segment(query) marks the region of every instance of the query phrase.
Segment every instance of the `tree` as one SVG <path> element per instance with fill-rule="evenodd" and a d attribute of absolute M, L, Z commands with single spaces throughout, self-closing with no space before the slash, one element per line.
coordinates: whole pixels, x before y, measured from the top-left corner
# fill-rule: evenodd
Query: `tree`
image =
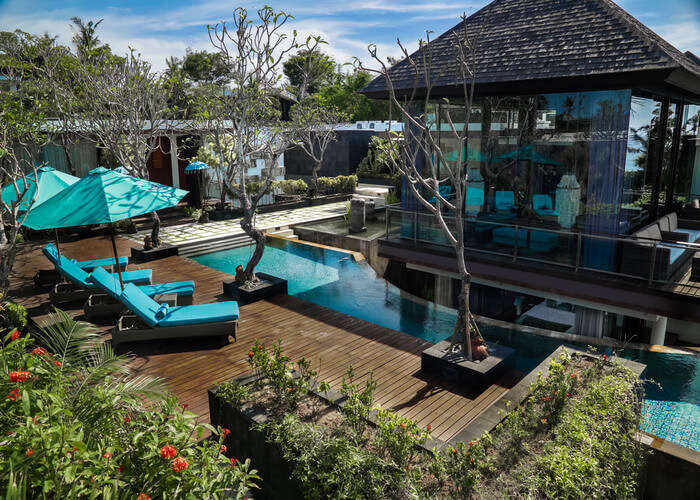
<path fill-rule="evenodd" d="M 100 146 L 106 148 L 127 171 L 131 175 L 145 179 L 149 178 L 147 163 L 152 153 L 160 147 L 159 137 L 168 124 L 168 102 L 169 90 L 165 77 L 151 70 L 151 65 L 132 50 L 123 58 L 104 54 L 93 63 L 83 63 L 77 66 L 73 74 L 76 84 L 69 87 L 61 87 L 62 99 L 73 102 L 73 112 L 66 117 L 67 125 L 89 139 L 96 139 Z M 160 220 L 156 212 L 151 212 L 152 225 L 151 239 L 154 246 L 159 246 Z M 80 88 L 80 95 L 74 92 Z"/>
<path fill-rule="evenodd" d="M 475 65 L 475 43 L 464 29 L 455 29 L 450 36 L 451 56 L 456 67 L 456 79 L 461 91 L 460 100 L 453 104 L 441 109 L 442 126 L 448 129 L 449 141 L 435 133 L 435 106 L 431 102 L 433 89 L 443 70 L 433 64 L 436 49 L 431 45 L 429 31 L 426 40 L 419 40 L 419 51 L 412 56 L 399 40 L 398 44 L 404 56 L 406 67 L 414 82 L 413 89 L 402 93 L 396 89 L 387 64 L 379 57 L 376 45 L 369 45 L 369 53 L 379 69 L 368 68 L 356 59 L 356 67 L 377 74 L 385 80 L 392 112 L 395 109 L 404 124 L 403 140 L 399 140 L 395 134 L 390 134 L 395 155 L 389 155 L 395 169 L 403 175 L 411 194 L 433 218 L 454 250 L 461 288 L 458 300 L 458 314 L 449 349 L 459 348 L 468 359 L 473 359 L 473 344 L 478 358 L 487 357 L 485 346 L 469 309 L 469 295 L 471 275 L 467 268 L 465 256 L 464 215 L 468 173 L 468 127 L 473 101 L 476 70 Z M 439 189 L 444 186 L 451 186 L 455 195 L 451 198 Z M 448 157 L 457 144 L 457 160 Z M 415 88 L 421 86 L 423 91 L 419 97 Z M 440 66 L 444 65 L 444 54 L 440 54 Z"/>
<path fill-rule="evenodd" d="M 343 110 L 348 115 L 349 121 L 378 120 L 385 120 L 389 118 L 389 106 L 387 102 L 371 99 L 359 93 L 372 79 L 371 74 L 364 70 L 356 70 L 349 73 L 337 73 L 332 83 L 321 88 L 318 92 L 317 97 L 321 103 L 328 107 Z"/>
<path fill-rule="evenodd" d="M 254 271 L 263 254 L 266 240 L 263 231 L 255 227 L 255 212 L 261 199 L 270 189 L 274 180 L 273 172 L 279 158 L 287 148 L 293 135 L 293 123 L 283 122 L 278 97 L 281 77 L 282 61 L 292 51 L 317 45 L 319 39 L 311 37 L 300 47 L 295 32 L 291 37 L 285 33 L 287 21 L 293 17 L 285 12 L 277 12 L 268 6 L 256 11 L 256 18 L 249 17 L 247 9 L 237 8 L 233 14 L 233 21 L 231 26 L 224 22 L 208 27 L 210 40 L 226 64 L 231 66 L 231 86 L 222 102 L 225 103 L 226 130 L 220 130 L 219 137 L 226 134 L 228 148 L 220 144 L 218 154 L 223 156 L 224 187 L 230 196 L 237 198 L 243 213 L 240 226 L 255 242 L 255 249 L 240 278 L 245 282 L 252 282 L 256 280 Z M 259 189 L 252 193 L 247 184 L 248 170 L 256 166 L 258 160 L 264 163 L 263 177 Z"/>
<path fill-rule="evenodd" d="M 102 23 L 103 19 L 96 21 L 90 20 L 86 22 L 81 18 L 72 16 L 71 21 L 74 25 L 70 27 L 74 32 L 72 40 L 76 48 L 78 58 L 82 61 L 89 61 L 93 59 L 101 52 L 105 51 L 110 52 L 109 45 L 101 45 L 99 38 L 96 33 L 98 26 Z"/>
<path fill-rule="evenodd" d="M 33 173 L 36 180 L 37 164 L 41 165 L 41 146 L 47 142 L 47 137 L 42 129 L 46 116 L 46 103 L 39 88 L 30 80 L 35 68 L 31 61 L 37 41 L 35 37 L 22 32 L 0 34 L 0 73 L 5 79 L 19 83 L 19 89 L 14 91 L 0 91 L 0 172 L 2 185 L 13 185 L 14 196 L 12 201 L 0 200 L 0 292 L 5 293 L 9 286 L 9 277 L 13 267 L 17 251 L 18 234 L 24 219 L 24 212 L 33 202 L 28 193 L 31 183 L 27 177 Z M 34 196 L 37 197 L 39 189 L 35 189 Z"/>
<path fill-rule="evenodd" d="M 292 91 L 300 98 L 306 94 L 315 94 L 324 86 L 333 81 L 335 74 L 335 61 L 327 55 L 313 47 L 298 51 L 296 54 L 288 58 L 283 64 L 283 73 L 288 78 Z"/>
<path fill-rule="evenodd" d="M 309 98 L 293 107 L 291 112 L 293 128 L 296 132 L 296 136 L 293 140 L 293 144 L 300 148 L 312 162 L 312 185 L 308 195 L 313 196 L 318 192 L 318 173 L 322 166 L 328 147 L 337 140 L 335 125 L 342 122 L 348 118 L 342 113 L 334 109 L 326 107 L 315 99 Z"/>

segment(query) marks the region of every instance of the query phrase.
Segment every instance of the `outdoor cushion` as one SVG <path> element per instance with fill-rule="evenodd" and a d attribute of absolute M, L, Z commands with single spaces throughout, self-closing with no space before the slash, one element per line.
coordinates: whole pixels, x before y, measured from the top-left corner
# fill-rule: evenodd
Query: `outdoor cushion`
<path fill-rule="evenodd" d="M 121 301 L 133 312 L 140 318 L 150 326 L 155 327 L 158 323 L 156 316 L 160 306 L 157 302 L 143 292 L 136 286 L 132 284 L 125 284 L 124 290 L 120 294 Z"/>
<path fill-rule="evenodd" d="M 677 215 L 674 211 L 666 216 L 668 218 L 670 227 L 670 231 L 675 231 L 678 227 L 678 220 Z"/>
<path fill-rule="evenodd" d="M 636 232 L 633 236 L 640 238 L 643 238 L 657 240 L 661 240 L 662 236 L 658 224 L 654 223 Z"/>
<path fill-rule="evenodd" d="M 559 242 L 557 233 L 545 231 L 536 231 L 532 230 L 530 233 L 530 249 L 537 252 L 549 252 L 556 248 Z"/>
<path fill-rule="evenodd" d="M 693 229 L 677 228 L 674 232 L 688 234 L 688 241 L 692 243 L 693 243 L 697 242 L 700 237 L 700 230 Z"/>
<path fill-rule="evenodd" d="M 170 307 L 165 310 L 165 317 L 159 321 L 158 326 L 166 327 L 173 326 L 194 325 L 220 322 L 233 321 L 238 319 L 238 304 L 234 301 L 228 301 L 226 302 L 216 302 L 212 303 L 183 306 Z"/>
<path fill-rule="evenodd" d="M 195 285 L 193 281 L 176 282 L 139 286 L 142 292 L 151 297 L 161 294 L 175 293 L 179 296 L 193 295 Z M 121 288 L 117 273 L 108 273 L 102 268 L 97 268 L 90 276 L 90 281 L 96 285 L 109 295 L 118 300 L 119 300 L 121 292 Z"/>
<path fill-rule="evenodd" d="M 664 248 L 668 249 L 670 253 L 669 262 L 672 265 L 676 260 L 682 256 L 685 250 L 684 248 L 676 246 L 665 244 L 660 244 L 658 248 Z"/>
<path fill-rule="evenodd" d="M 98 259 L 83 261 L 77 261 L 76 263 L 80 268 L 89 272 L 97 268 L 104 267 L 109 267 L 113 266 L 115 262 L 114 258 L 105 258 L 103 259 Z M 121 269 L 125 269 L 128 264 L 128 256 L 120 256 L 118 261 Z"/>
<path fill-rule="evenodd" d="M 89 272 L 95 268 L 105 266 L 111 266 L 114 262 L 114 258 L 99 259 L 83 261 L 77 261 L 66 258 L 82 269 Z M 42 251 L 47 258 L 56 266 L 58 262 L 59 254 L 57 249 L 54 244 L 50 243 L 43 248 Z M 119 262 L 123 270 L 127 266 L 129 257 L 123 256 L 119 258 Z M 63 254 L 61 257 L 65 257 Z"/>
<path fill-rule="evenodd" d="M 661 231 L 670 232 L 674 231 L 674 229 L 671 229 L 670 225 L 670 221 L 668 216 L 663 216 L 657 221 L 660 229 Z"/>
<path fill-rule="evenodd" d="M 56 261 L 55 265 L 57 270 L 71 281 L 75 285 L 81 288 L 92 289 L 97 288 L 91 281 L 88 273 L 79 267 L 75 263 L 61 255 Z M 150 284 L 152 277 L 152 270 L 137 270 L 122 273 L 122 278 L 125 283 L 145 283 Z M 56 254 L 54 258 L 58 257 Z"/>
<path fill-rule="evenodd" d="M 534 194 L 533 197 L 532 206 L 535 211 L 542 210 L 553 210 L 553 205 L 552 200 L 550 196 L 545 194 Z"/>
<path fill-rule="evenodd" d="M 509 211 L 515 209 L 515 199 L 513 191 L 496 191 L 495 196 L 495 209 L 498 211 Z"/>

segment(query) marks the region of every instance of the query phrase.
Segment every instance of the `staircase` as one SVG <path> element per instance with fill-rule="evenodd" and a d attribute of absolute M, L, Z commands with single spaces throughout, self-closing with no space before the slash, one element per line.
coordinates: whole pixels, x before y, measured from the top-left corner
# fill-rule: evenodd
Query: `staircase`
<path fill-rule="evenodd" d="M 178 252 L 179 256 L 186 257 L 190 257 L 198 255 L 236 248 L 253 244 L 253 241 L 247 234 L 243 233 L 230 236 L 224 236 L 204 241 L 199 241 L 178 246 Z"/>
<path fill-rule="evenodd" d="M 360 184 L 355 190 L 352 198 L 361 199 L 368 201 L 373 200 L 376 208 L 386 206 L 386 196 L 390 189 L 386 186 L 364 184 Z"/>

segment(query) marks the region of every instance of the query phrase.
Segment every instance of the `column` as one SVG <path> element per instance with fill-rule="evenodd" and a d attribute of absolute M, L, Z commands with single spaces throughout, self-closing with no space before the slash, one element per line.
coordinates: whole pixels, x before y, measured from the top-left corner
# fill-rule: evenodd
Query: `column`
<path fill-rule="evenodd" d="M 650 344 L 655 345 L 664 345 L 667 325 L 667 317 L 658 316 L 656 320 L 653 322 L 651 335 Z"/>
<path fill-rule="evenodd" d="M 170 143 L 171 171 L 172 173 L 172 186 L 176 188 L 180 187 L 178 154 L 177 145 L 177 136 L 173 135 L 168 136 Z"/>

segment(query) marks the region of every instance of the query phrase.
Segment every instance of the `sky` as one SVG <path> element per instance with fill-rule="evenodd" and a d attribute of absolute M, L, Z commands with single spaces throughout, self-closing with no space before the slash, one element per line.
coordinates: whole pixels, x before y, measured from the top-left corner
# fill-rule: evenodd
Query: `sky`
<path fill-rule="evenodd" d="M 181 57 L 187 48 L 213 50 L 205 25 L 232 19 L 232 9 L 240 5 L 254 11 L 265 3 L 218 0 L 85 0 L 81 1 L 19 0 L 0 0 L 0 30 L 20 29 L 35 34 L 47 32 L 58 36 L 61 43 L 69 43 L 72 35 L 69 18 L 76 16 L 89 20 L 103 19 L 98 36 L 118 53 L 125 53 L 130 46 L 137 50 L 159 70 L 165 68 L 165 59 L 171 56 Z M 399 37 L 410 49 L 414 49 L 427 30 L 432 30 L 436 36 L 458 23 L 463 12 L 469 15 L 489 2 L 485 0 L 450 1 L 390 0 L 278 1 L 266 0 L 277 10 L 283 10 L 294 15 L 295 20 L 288 25 L 302 35 L 320 35 L 329 43 L 323 48 L 339 63 L 349 63 L 355 56 L 367 63 L 370 59 L 367 50 L 368 43 L 376 43 L 380 57 L 401 55 L 395 40 Z M 690 50 L 700 56 L 700 0 L 617 0 L 622 7 L 682 51 Z"/>

